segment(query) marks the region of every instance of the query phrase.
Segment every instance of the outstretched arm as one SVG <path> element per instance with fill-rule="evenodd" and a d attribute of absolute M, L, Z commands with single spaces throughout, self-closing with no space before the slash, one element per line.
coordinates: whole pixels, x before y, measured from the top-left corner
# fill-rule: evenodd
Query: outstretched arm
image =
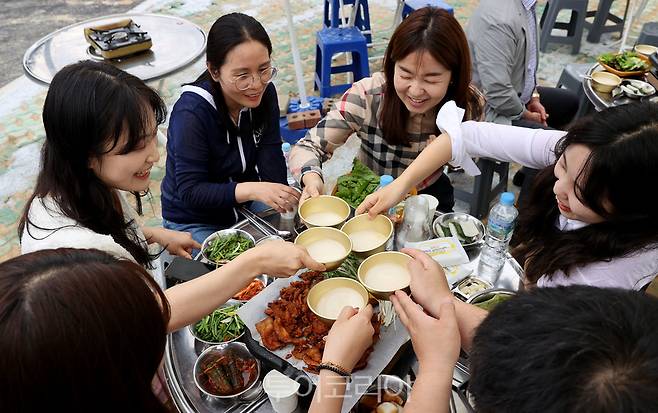
<path fill-rule="evenodd" d="M 313 270 L 324 271 L 324 265 L 318 263 L 310 257 L 305 249 L 294 244 L 282 242 L 269 242 L 257 247 L 250 249 L 220 268 L 193 280 L 175 286 L 165 291 L 171 310 L 171 317 L 168 327 L 169 333 L 200 319 L 228 301 L 232 296 L 246 286 L 257 276 L 264 273 L 275 276 L 290 276 L 294 274 L 300 269 L 305 267 Z"/>

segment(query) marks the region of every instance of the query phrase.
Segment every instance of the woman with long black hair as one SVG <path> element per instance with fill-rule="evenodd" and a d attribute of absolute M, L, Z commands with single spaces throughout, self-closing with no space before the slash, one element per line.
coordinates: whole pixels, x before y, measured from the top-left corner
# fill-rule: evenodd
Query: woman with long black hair
<path fill-rule="evenodd" d="M 166 228 L 190 232 L 195 240 L 201 242 L 210 234 L 220 229 L 232 226 L 240 219 L 235 208 L 241 204 L 261 210 L 264 204 L 282 213 L 295 208 L 300 193 L 287 185 L 285 161 L 282 154 L 277 93 L 272 81 L 277 72 L 271 58 L 272 46 L 270 39 L 262 25 L 252 17 L 239 13 L 231 13 L 218 18 L 209 32 L 206 52 L 207 70 L 194 82 L 183 87 L 183 92 L 172 111 L 168 132 L 166 173 L 161 188 L 163 223 Z"/>
<path fill-rule="evenodd" d="M 27 205 L 19 226 L 22 253 L 55 248 L 94 248 L 137 263 L 146 269 L 154 268 L 152 262 L 157 256 L 149 251 L 148 244 L 157 242 L 173 253 L 184 251 L 189 257 L 189 249 L 199 246 L 188 233 L 138 226 L 131 207 L 122 196 L 122 191 L 139 192 L 148 189 L 150 169 L 158 159 L 156 131 L 158 124 L 165 118 L 165 107 L 158 95 L 141 80 L 107 63 L 89 61 L 68 65 L 54 76 L 45 101 L 43 114 L 46 137 L 42 155 L 42 164 L 34 193 Z M 177 328 L 199 319 L 221 305 L 258 275 L 266 272 L 276 276 L 290 276 L 303 267 L 321 270 L 325 267 L 311 259 L 305 249 L 290 243 L 272 242 L 250 249 L 226 265 L 204 276 L 167 290 L 167 295 L 174 311 L 170 322 Z"/>
<path fill-rule="evenodd" d="M 88 61 L 67 66 L 57 73 L 50 85 L 43 109 L 43 119 L 46 137 L 42 152 L 41 166 L 33 193 L 28 201 L 18 229 L 23 253 L 41 249 L 61 247 L 93 247 L 129 258 L 148 268 L 156 255 L 150 253 L 147 244 L 160 243 L 172 254 L 190 257 L 190 251 L 200 246 L 188 234 L 161 228 L 143 227 L 138 225 L 132 209 L 119 191 L 138 193 L 148 190 L 150 170 L 159 159 L 157 147 L 157 127 L 166 119 L 166 107 L 162 99 L 141 80 L 108 64 Z"/>
<path fill-rule="evenodd" d="M 658 195 L 651 185 L 658 179 L 658 104 L 643 103 L 611 108 L 582 119 L 570 128 L 568 132 L 529 129 L 488 123 L 468 122 L 461 123 L 462 111 L 452 103 L 437 116 L 437 124 L 445 133 L 437 138 L 395 182 L 366 198 L 357 211 L 375 215 L 398 203 L 412 186 L 446 162 L 466 165 L 467 172 L 475 166 L 470 157 L 487 157 L 504 161 L 511 161 L 542 170 L 538 176 L 529 201 L 521 210 L 515 233 L 513 253 L 524 266 L 527 283 L 542 287 L 575 284 L 640 290 L 658 274 Z"/>

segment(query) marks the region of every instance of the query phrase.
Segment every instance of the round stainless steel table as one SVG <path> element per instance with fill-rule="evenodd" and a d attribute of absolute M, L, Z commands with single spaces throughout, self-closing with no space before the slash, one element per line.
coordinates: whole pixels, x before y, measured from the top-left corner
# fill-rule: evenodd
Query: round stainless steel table
<path fill-rule="evenodd" d="M 69 64 L 88 59 L 103 60 L 145 81 L 161 77 L 181 69 L 192 63 L 204 52 L 206 44 L 206 36 L 198 26 L 186 20 L 177 17 L 152 14 L 116 14 L 88 20 L 62 28 L 42 38 L 28 49 L 23 58 L 23 67 L 28 76 L 38 81 L 49 84 L 55 74 L 63 67 Z M 148 51 L 116 59 L 103 59 L 90 52 L 89 44 L 85 39 L 83 30 L 87 27 L 106 24 L 128 18 L 130 18 L 152 37 L 153 47 Z"/>
<path fill-rule="evenodd" d="M 582 82 L 584 91 L 587 97 L 594 106 L 597 111 L 601 111 L 602 110 L 610 107 L 617 106 L 610 93 L 602 93 L 597 91 L 593 89 L 591 79 L 583 78 Z M 603 67 L 596 63 L 587 71 L 587 75 L 589 78 L 593 72 L 600 71 L 604 71 Z"/>
<path fill-rule="evenodd" d="M 168 337 L 164 358 L 167 383 L 175 405 L 181 413 L 213 413 L 217 412 L 236 413 L 275 413 L 266 395 L 262 393 L 249 401 L 237 402 L 232 400 L 224 403 L 208 399 L 199 391 L 194 382 L 193 367 L 197 357 L 193 337 L 188 328 L 183 328 L 171 333 Z M 523 270 L 509 253 L 507 261 L 493 287 L 517 290 L 521 287 L 524 277 Z M 466 385 L 470 377 L 467 360 L 460 357 L 454 370 L 453 377 L 453 388 L 469 411 L 470 405 L 465 394 Z M 417 365 L 413 352 L 402 352 L 393 367 L 394 373 L 405 377 L 410 369 L 416 374 Z M 278 229 L 289 230 L 296 236 L 303 228 L 298 225 L 291 226 L 289 221 L 281 220 L 278 213 L 271 210 L 259 214 L 272 225 Z M 257 240 L 269 234 L 254 225 L 248 220 L 244 220 L 232 227 L 248 231 Z M 463 265 L 469 269 L 476 270 L 479 260 L 479 255 L 469 263 Z M 299 413 L 305 409 L 300 399 L 300 405 L 294 413 Z M 286 361 L 280 361 L 294 371 L 294 368 Z M 261 373 L 266 374 L 265 368 Z M 311 400 L 306 398 L 307 404 Z"/>
<path fill-rule="evenodd" d="M 647 101 L 656 102 L 658 101 L 658 95 L 653 95 L 639 99 L 634 99 L 624 96 L 613 99 L 611 93 L 602 93 L 593 89 L 592 82 L 589 78 L 593 72 L 605 70 L 602 66 L 596 63 L 587 71 L 586 75 L 587 77 L 583 78 L 582 83 L 585 94 L 597 111 L 601 111 L 607 108 L 623 105 L 638 101 L 643 102 Z M 646 79 L 642 78 L 640 79 L 646 81 Z"/>

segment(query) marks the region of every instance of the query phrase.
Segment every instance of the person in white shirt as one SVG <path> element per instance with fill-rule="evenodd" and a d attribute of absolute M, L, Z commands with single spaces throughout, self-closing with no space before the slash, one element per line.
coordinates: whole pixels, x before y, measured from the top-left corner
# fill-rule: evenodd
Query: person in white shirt
<path fill-rule="evenodd" d="M 140 227 L 136 222 L 133 212 L 119 191 L 138 193 L 148 189 L 150 170 L 159 158 L 156 135 L 158 126 L 166 117 L 166 108 L 161 98 L 140 79 L 106 63 L 87 61 L 67 66 L 55 75 L 49 89 L 44 106 L 43 115 L 46 137 L 42 157 L 42 164 L 33 195 L 27 205 L 19 226 L 22 253 L 61 248 L 92 248 L 104 251 L 118 258 L 129 259 L 147 269 L 154 268 L 152 261 L 158 256 L 149 251 L 147 244 L 157 242 L 171 253 L 189 258 L 191 249 L 201 247 L 188 233 L 158 228 Z M 289 276 L 304 267 L 322 271 L 325 267 L 312 259 L 304 248 L 285 242 L 272 242 L 251 249 L 224 266 L 192 281 L 172 287 L 165 292 L 172 308 L 171 329 L 175 330 L 201 318 L 225 302 L 257 276 L 265 272 L 274 276 Z"/>
<path fill-rule="evenodd" d="M 398 203 L 415 184 L 447 162 L 463 166 L 466 172 L 474 175 L 479 173 L 471 157 L 483 157 L 515 162 L 534 168 L 542 169 L 526 207 L 522 207 L 516 229 L 514 254 L 524 265 L 527 284 L 546 286 L 577 284 L 640 290 L 658 275 L 658 223 L 657 192 L 650 187 L 658 178 L 658 105 L 646 103 L 615 107 L 582 119 L 567 132 L 524 128 L 487 123 L 461 122 L 463 111 L 453 103 L 444 105 L 437 117 L 437 124 L 443 133 L 391 184 L 366 198 L 356 213 L 368 211 L 373 216 Z"/>

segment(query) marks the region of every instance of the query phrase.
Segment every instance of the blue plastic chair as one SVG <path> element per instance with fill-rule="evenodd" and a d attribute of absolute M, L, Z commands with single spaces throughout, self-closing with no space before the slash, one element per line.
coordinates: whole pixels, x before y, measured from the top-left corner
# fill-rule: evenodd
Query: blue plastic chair
<path fill-rule="evenodd" d="M 354 26 L 357 27 L 366 38 L 368 45 L 372 44 L 372 33 L 371 29 L 368 2 L 367 0 L 359 0 L 359 7 L 355 16 Z M 324 26 L 334 28 L 345 27 L 340 18 L 340 0 L 324 0 Z M 343 5 L 355 5 L 355 0 L 342 0 Z"/>
<path fill-rule="evenodd" d="M 454 15 L 454 9 L 448 4 L 440 0 L 405 0 L 402 12 L 402 17 L 403 19 L 416 10 L 426 7 L 434 7 L 446 10 L 452 15 Z"/>
<path fill-rule="evenodd" d="M 366 38 L 357 27 L 347 27 L 345 28 L 324 28 L 316 33 L 316 69 L 314 87 L 319 90 L 322 97 L 330 97 L 336 94 L 341 94 L 350 87 L 351 83 L 335 85 L 331 84 L 331 74 L 352 72 L 354 81 L 369 76 L 368 56 Z M 337 53 L 351 53 L 352 63 L 339 66 L 332 66 L 332 57 Z"/>

